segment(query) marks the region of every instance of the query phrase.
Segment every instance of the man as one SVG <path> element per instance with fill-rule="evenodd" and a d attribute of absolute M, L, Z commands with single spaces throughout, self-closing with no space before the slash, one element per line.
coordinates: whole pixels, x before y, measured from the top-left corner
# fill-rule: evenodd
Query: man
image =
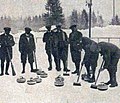
<path fill-rule="evenodd" d="M 84 63 L 87 71 L 87 76 L 86 74 L 83 78 L 83 80 L 85 80 L 89 82 L 95 82 L 95 71 L 97 66 L 97 62 L 99 54 L 98 46 L 97 43 L 90 39 L 86 37 L 83 37 L 82 40 L 82 48 L 83 48 L 85 53 L 82 63 L 81 62 L 82 66 Z M 92 72 L 92 76 L 91 78 L 90 68 L 91 67 Z"/>
<path fill-rule="evenodd" d="M 62 27 L 61 23 L 58 23 L 56 26 L 56 31 L 54 32 L 56 36 L 57 34 L 58 38 L 58 51 L 59 63 L 59 67 L 60 69 L 58 71 L 62 70 L 61 69 L 60 65 L 61 67 L 60 63 L 60 60 L 64 61 L 63 62 L 64 67 L 63 71 L 69 72 L 70 71 L 67 67 L 68 51 L 68 39 L 67 34 L 60 28 Z"/>
<path fill-rule="evenodd" d="M 0 73 L 1 76 L 4 75 L 4 63 L 6 59 L 6 67 L 5 74 L 8 75 L 9 75 L 8 71 L 10 62 L 12 58 L 13 54 L 12 56 L 12 46 L 16 45 L 15 44 L 13 37 L 10 33 L 11 29 L 12 28 L 6 27 L 4 29 L 5 33 L 0 36 L 0 41 L 1 49 L 0 53 L 1 51 L 1 75 Z"/>
<path fill-rule="evenodd" d="M 114 87 L 118 86 L 116 79 L 117 66 L 120 56 L 120 49 L 115 45 L 111 43 L 102 42 L 98 43 L 98 45 L 100 50 L 99 51 L 101 55 L 102 57 L 103 55 L 103 59 L 105 62 L 103 66 L 102 70 L 107 69 L 109 73 L 110 80 L 106 83 L 107 85 L 111 84 L 110 87 Z"/>
<path fill-rule="evenodd" d="M 76 74 L 76 72 L 78 76 L 79 74 L 79 69 L 81 58 L 82 43 L 82 33 L 77 30 L 77 25 L 73 25 L 71 26 L 70 27 L 70 28 L 72 31 L 69 36 L 70 50 L 72 58 L 72 60 L 75 64 L 76 69 L 73 73 L 72 71 L 72 74 Z"/>
<path fill-rule="evenodd" d="M 35 72 L 36 70 L 33 69 L 34 56 L 33 53 L 35 53 L 35 48 L 36 50 L 34 38 L 33 34 L 29 33 L 32 31 L 31 28 L 27 27 L 25 29 L 25 33 L 20 36 L 19 45 L 19 50 L 21 54 L 21 60 L 23 67 L 22 73 L 25 73 L 25 68 L 27 57 L 28 59 L 29 64 L 30 62 L 31 72 Z"/>
<path fill-rule="evenodd" d="M 46 43 L 45 46 L 46 53 L 48 56 L 49 65 L 48 70 L 52 70 L 52 56 L 51 58 L 52 52 L 52 42 L 53 36 L 52 38 L 53 34 L 51 30 L 51 25 L 47 25 L 49 26 L 46 26 L 47 32 L 45 34 L 44 32 L 43 41 L 44 42 Z"/>

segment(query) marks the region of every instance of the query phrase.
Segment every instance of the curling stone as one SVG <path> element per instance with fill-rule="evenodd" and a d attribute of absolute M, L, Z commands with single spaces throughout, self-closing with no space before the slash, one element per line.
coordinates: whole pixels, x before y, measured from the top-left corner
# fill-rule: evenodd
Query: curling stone
<path fill-rule="evenodd" d="M 40 77 L 43 78 L 47 78 L 48 76 L 48 74 L 43 71 L 40 73 Z"/>
<path fill-rule="evenodd" d="M 108 89 L 108 85 L 106 85 L 106 84 L 102 82 L 102 83 L 97 85 L 97 89 L 101 91 L 109 90 Z"/>
<path fill-rule="evenodd" d="M 59 76 L 55 78 L 55 81 L 64 81 L 64 79 L 60 74 Z"/>
<path fill-rule="evenodd" d="M 54 84 L 57 88 L 58 87 L 64 86 L 64 82 L 62 81 L 55 81 Z"/>
<path fill-rule="evenodd" d="M 60 74 L 59 76 L 55 78 L 55 80 L 54 85 L 58 87 L 64 86 L 64 79 Z"/>
<path fill-rule="evenodd" d="M 27 80 L 27 84 L 30 85 L 35 85 L 36 84 L 36 80 L 34 80 L 31 76 L 30 80 Z"/>
<path fill-rule="evenodd" d="M 17 82 L 20 83 L 25 83 L 26 79 L 25 78 L 21 76 L 21 77 L 17 79 Z"/>
<path fill-rule="evenodd" d="M 35 83 L 41 83 L 42 81 L 42 79 L 38 76 L 35 78 L 33 79 L 37 82 Z"/>

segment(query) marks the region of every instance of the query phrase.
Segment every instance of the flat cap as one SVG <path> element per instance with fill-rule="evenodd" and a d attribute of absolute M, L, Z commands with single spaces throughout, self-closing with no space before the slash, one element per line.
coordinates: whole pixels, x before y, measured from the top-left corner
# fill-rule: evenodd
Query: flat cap
<path fill-rule="evenodd" d="M 32 29 L 28 27 L 25 27 L 25 31 L 32 31 Z"/>
<path fill-rule="evenodd" d="M 71 30 L 73 27 L 77 27 L 77 25 L 76 24 L 72 25 L 70 27 Z"/>
<path fill-rule="evenodd" d="M 4 27 L 5 32 L 6 30 L 11 31 L 11 28 L 9 27 Z"/>

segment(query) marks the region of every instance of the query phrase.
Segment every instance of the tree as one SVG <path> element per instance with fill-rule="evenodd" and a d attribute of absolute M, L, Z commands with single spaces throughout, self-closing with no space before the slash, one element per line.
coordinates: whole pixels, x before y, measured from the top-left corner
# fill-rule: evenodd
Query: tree
<path fill-rule="evenodd" d="M 85 9 L 83 9 L 80 20 L 81 24 L 81 29 L 87 29 L 88 27 L 88 15 Z"/>
<path fill-rule="evenodd" d="M 111 24 L 114 25 L 120 25 L 120 21 L 118 15 L 116 15 L 116 16 L 112 18 L 112 20 Z"/>
<path fill-rule="evenodd" d="M 97 18 L 97 26 L 102 27 L 103 27 L 104 21 L 102 15 L 99 15 Z"/>
<path fill-rule="evenodd" d="M 71 15 L 70 18 L 70 25 L 77 24 L 78 24 L 78 17 L 77 10 L 73 10 Z"/>
<path fill-rule="evenodd" d="M 97 18 L 94 12 L 94 10 L 91 17 L 92 27 L 93 27 L 97 25 Z"/>
<path fill-rule="evenodd" d="M 60 22 L 61 23 L 63 24 L 64 22 L 64 16 L 63 11 L 61 5 L 60 7 L 61 4 L 59 0 L 48 0 L 46 5 L 45 6 L 46 11 L 47 9 L 47 13 L 44 14 L 46 23 L 48 23 L 52 25 L 56 25 L 55 24 Z"/>

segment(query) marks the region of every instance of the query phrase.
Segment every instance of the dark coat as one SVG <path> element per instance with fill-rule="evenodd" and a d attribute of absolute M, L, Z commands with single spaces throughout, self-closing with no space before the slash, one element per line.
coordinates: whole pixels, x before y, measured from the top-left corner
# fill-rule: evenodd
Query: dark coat
<path fill-rule="evenodd" d="M 24 53 L 29 53 L 35 51 L 36 47 L 35 48 L 35 43 L 33 34 L 30 33 L 28 37 L 29 39 L 29 43 L 26 35 L 25 33 L 20 36 L 19 45 L 19 50 L 21 53 L 26 52 Z"/>
<path fill-rule="evenodd" d="M 95 68 L 97 66 L 97 62 L 99 54 L 99 51 L 98 44 L 92 40 L 86 37 L 83 37 L 82 40 L 82 47 L 85 52 L 85 54 L 83 60 L 84 64 L 86 62 L 88 62 L 93 65 L 95 65 Z"/>
<path fill-rule="evenodd" d="M 0 37 L 0 41 L 1 49 L 0 54 L 1 52 L 1 59 L 3 56 L 3 59 L 6 54 L 8 55 L 7 48 L 8 48 L 9 53 L 12 59 L 12 46 L 16 45 L 15 44 L 15 42 L 13 36 L 9 34 L 8 35 L 2 34 Z"/>
<path fill-rule="evenodd" d="M 71 54 L 72 58 L 72 61 L 75 62 L 80 62 L 81 61 L 81 57 L 82 43 L 82 33 L 78 31 L 70 33 L 69 37 L 70 49 Z"/>
<path fill-rule="evenodd" d="M 43 41 L 43 42 L 47 43 L 45 44 L 45 48 L 46 52 L 51 54 L 54 49 L 54 48 L 58 48 L 58 39 L 57 35 L 54 35 L 56 34 L 52 31 L 49 32 L 48 30 L 45 34 L 44 32 Z"/>
<path fill-rule="evenodd" d="M 58 38 L 58 46 L 57 44 L 58 48 L 58 54 L 60 58 L 60 59 L 65 60 L 67 60 L 68 56 L 68 38 L 66 33 L 62 30 L 58 31 L 53 32 L 55 33 L 55 34 Z"/>
<path fill-rule="evenodd" d="M 103 58 L 105 61 L 104 68 L 107 68 L 108 69 L 110 65 L 114 66 L 111 64 L 115 64 L 110 62 L 120 58 L 120 49 L 115 45 L 111 43 L 101 42 L 99 43 L 98 44 L 100 49 L 100 53 L 103 57 Z M 115 62 L 116 65 L 114 65 L 116 68 L 117 65 Z"/>
<path fill-rule="evenodd" d="M 70 49 L 72 51 L 77 51 L 82 50 L 82 33 L 78 31 L 70 33 L 69 37 Z"/>

